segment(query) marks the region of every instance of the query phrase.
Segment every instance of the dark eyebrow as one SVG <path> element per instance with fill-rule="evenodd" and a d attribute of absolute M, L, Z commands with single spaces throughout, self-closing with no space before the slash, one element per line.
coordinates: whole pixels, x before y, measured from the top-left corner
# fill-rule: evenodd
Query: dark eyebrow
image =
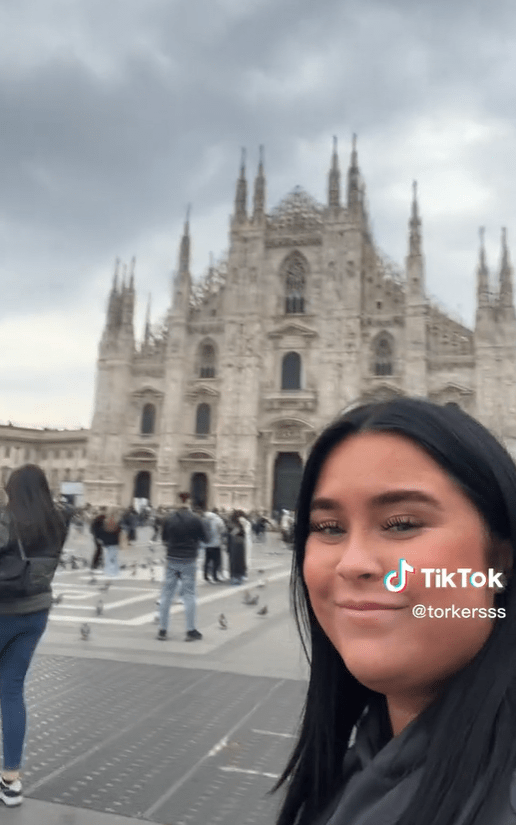
<path fill-rule="evenodd" d="M 405 501 L 428 504 L 439 510 L 443 509 L 441 502 L 433 496 L 420 490 L 411 490 L 403 489 L 390 491 L 374 496 L 371 500 L 372 506 L 381 506 L 387 504 L 393 504 L 407 502 Z"/>
<path fill-rule="evenodd" d="M 439 510 L 444 509 L 438 499 L 427 493 L 417 490 L 411 490 L 403 489 L 389 491 L 373 496 L 370 500 L 370 504 L 374 507 L 407 502 L 413 502 L 427 504 Z M 340 509 L 340 505 L 338 501 L 330 498 L 320 497 L 312 500 L 310 510 L 336 510 Z"/>
<path fill-rule="evenodd" d="M 310 511 L 317 510 L 335 510 L 339 509 L 339 503 L 334 500 L 329 498 L 319 497 L 320 498 L 313 499 L 310 505 Z"/>

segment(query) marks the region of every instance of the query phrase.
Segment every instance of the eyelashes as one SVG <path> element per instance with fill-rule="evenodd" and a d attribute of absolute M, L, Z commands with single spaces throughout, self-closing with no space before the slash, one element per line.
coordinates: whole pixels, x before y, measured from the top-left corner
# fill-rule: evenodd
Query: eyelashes
<path fill-rule="evenodd" d="M 422 523 L 409 516 L 394 516 L 387 521 L 384 529 L 387 529 L 399 527 L 405 528 L 403 530 L 393 531 L 396 532 L 404 532 L 410 529 L 417 529 L 422 527 L 424 525 Z"/>
<path fill-rule="evenodd" d="M 328 522 L 310 523 L 309 528 L 309 533 L 325 533 L 328 535 L 334 535 L 343 531 L 338 522 L 330 521 L 326 521 Z M 332 530 L 337 532 L 330 533 L 326 533 L 327 530 Z"/>
<path fill-rule="evenodd" d="M 386 521 L 380 528 L 386 532 L 399 533 L 403 533 L 418 529 L 424 526 L 423 523 L 410 516 L 393 516 Z M 309 532 L 323 534 L 329 536 L 335 536 L 340 535 L 346 532 L 338 521 L 330 520 L 318 522 L 311 522 L 309 526 Z"/>

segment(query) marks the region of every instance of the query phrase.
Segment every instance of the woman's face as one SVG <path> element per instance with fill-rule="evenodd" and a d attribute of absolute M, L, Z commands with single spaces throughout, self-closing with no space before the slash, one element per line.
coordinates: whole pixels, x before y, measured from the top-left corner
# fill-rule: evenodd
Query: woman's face
<path fill-rule="evenodd" d="M 364 685 L 386 695 L 426 691 L 467 664 L 483 646 L 495 622 L 486 611 L 493 606 L 494 590 L 487 587 L 461 586 L 462 575 L 454 574 L 455 587 L 435 587 L 435 574 L 426 574 L 431 586 L 426 588 L 422 567 L 451 573 L 461 568 L 486 572 L 488 567 L 486 556 L 487 532 L 479 512 L 438 464 L 410 440 L 394 434 L 372 432 L 354 435 L 335 447 L 324 463 L 313 495 L 310 532 L 307 540 L 303 571 L 316 618 L 351 672 Z M 390 592 L 383 582 L 387 573 L 397 569 L 402 558 L 417 571 L 407 574 L 407 587 L 401 592 Z M 424 619 L 414 616 L 411 608 L 423 604 L 427 609 Z M 451 608 L 441 618 L 431 617 L 429 608 Z M 456 610 L 469 609 L 470 618 L 459 616 Z"/>

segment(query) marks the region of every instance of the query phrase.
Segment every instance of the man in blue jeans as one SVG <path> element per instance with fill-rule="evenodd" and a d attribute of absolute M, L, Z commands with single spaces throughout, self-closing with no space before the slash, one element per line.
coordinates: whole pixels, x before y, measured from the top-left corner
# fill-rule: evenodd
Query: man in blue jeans
<path fill-rule="evenodd" d="M 179 580 L 182 582 L 182 597 L 184 602 L 186 622 L 186 634 L 185 641 L 192 641 L 202 639 L 202 634 L 195 628 L 196 610 L 196 563 L 200 543 L 208 540 L 202 519 L 194 514 L 188 506 L 189 493 L 183 492 L 178 495 L 182 505 L 165 519 L 162 530 L 162 539 L 167 549 L 167 566 L 165 579 L 161 593 L 159 627 L 157 638 L 166 641 L 170 608 Z"/>

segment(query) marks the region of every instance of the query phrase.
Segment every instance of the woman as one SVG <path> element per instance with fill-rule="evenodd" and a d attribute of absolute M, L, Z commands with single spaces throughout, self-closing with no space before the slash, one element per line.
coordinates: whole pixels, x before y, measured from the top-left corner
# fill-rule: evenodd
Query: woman
<path fill-rule="evenodd" d="M 233 586 L 242 584 L 247 572 L 246 565 L 246 538 L 245 519 L 243 511 L 235 510 L 231 515 L 227 537 L 230 573 L 230 582 Z"/>
<path fill-rule="evenodd" d="M 310 678 L 298 741 L 275 790 L 287 783 L 287 793 L 276 825 L 498 825 L 516 823 L 516 623 L 516 590 L 511 576 L 516 535 L 516 467 L 507 452 L 485 428 L 455 406 L 440 407 L 424 400 L 408 398 L 353 408 L 325 430 L 315 444 L 306 465 L 299 494 L 293 562 L 292 585 L 297 625 L 311 647 Z"/>
<path fill-rule="evenodd" d="M 0 525 L 0 570 L 3 558 L 19 554 L 18 539 L 31 562 L 31 571 L 26 590 L 13 598 L 5 597 L 0 599 L 0 695 L 3 747 L 3 769 L 0 781 L 0 800 L 9 807 L 20 805 L 23 799 L 20 772 L 26 727 L 26 713 L 23 690 L 26 673 L 37 645 L 45 629 L 52 600 L 51 584 L 67 532 L 64 521 L 54 506 L 45 475 L 39 466 L 27 464 L 12 472 L 6 486 L 8 503 Z"/>
<path fill-rule="evenodd" d="M 104 574 L 108 577 L 113 578 L 118 576 L 120 571 L 118 557 L 119 546 L 123 543 L 124 535 L 119 516 L 119 508 L 111 506 L 107 508 L 104 520 L 97 528 L 97 537 L 103 547 L 104 561 Z"/>

